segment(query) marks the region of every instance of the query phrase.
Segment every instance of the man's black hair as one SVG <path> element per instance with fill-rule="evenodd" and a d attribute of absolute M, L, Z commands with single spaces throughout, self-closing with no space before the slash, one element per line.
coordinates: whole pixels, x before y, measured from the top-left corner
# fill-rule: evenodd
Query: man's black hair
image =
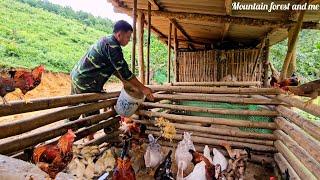
<path fill-rule="evenodd" d="M 127 22 L 123 20 L 119 20 L 121 21 L 117 21 L 114 26 L 113 31 L 113 33 L 116 33 L 120 31 L 128 32 L 129 31 L 133 31 L 133 29 L 131 25 Z"/>

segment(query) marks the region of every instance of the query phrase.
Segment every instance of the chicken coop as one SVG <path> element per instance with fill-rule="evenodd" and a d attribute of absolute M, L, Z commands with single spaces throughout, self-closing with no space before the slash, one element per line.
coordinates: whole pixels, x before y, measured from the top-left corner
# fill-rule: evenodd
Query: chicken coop
<path fill-rule="evenodd" d="M 133 17 L 132 71 L 139 70 L 139 78 L 154 91 L 155 102 L 143 102 L 133 118 L 135 122 L 146 125 L 146 133 L 161 137 L 158 141 L 161 147 L 175 150 L 179 141 L 183 139 L 184 132 L 190 132 L 196 151 L 202 152 L 205 145 L 219 150 L 226 158 L 231 158 L 223 145 L 228 144 L 235 149 L 249 149 L 251 155 L 244 175 L 245 179 L 268 179 L 275 176 L 279 179 L 285 175 L 290 179 L 320 179 L 320 124 L 299 115 L 295 110 L 299 109 L 314 116 L 320 117 L 320 107 L 314 104 L 306 104 L 300 98 L 285 94 L 279 89 L 269 87 L 269 47 L 288 38 L 288 48 L 281 73 L 281 78 L 286 78 L 295 70 L 297 37 L 300 29 L 319 29 L 320 11 L 308 11 L 280 10 L 269 13 L 265 11 L 236 10 L 232 0 L 188 0 L 182 1 L 160 0 L 107 0 L 114 6 L 114 10 L 120 13 L 125 13 Z M 0 105 L 0 117 L 50 109 L 50 112 L 6 124 L 0 125 L 0 154 L 19 159 L 26 160 L 29 149 L 40 143 L 56 142 L 58 137 L 66 133 L 69 128 L 75 130 L 76 142 L 90 134 L 105 129 L 102 136 L 83 145 L 98 145 L 100 149 L 106 149 L 103 144 L 119 143 L 119 117 L 112 108 L 115 105 L 120 92 L 111 92 L 107 93 L 74 95 L 41 99 L 34 99 L 27 103 L 19 101 L 6 105 Z M 167 85 L 150 85 L 150 33 L 155 34 L 159 39 L 168 45 Z M 159 118 L 165 118 L 175 129 L 171 142 L 162 136 L 162 130 L 156 125 Z M 66 123 L 54 124 L 99 109 L 101 114 L 86 117 Z M 298 0 L 292 1 L 282 0 L 278 4 L 318 4 L 318 0 L 302 1 Z M 144 30 L 147 31 L 147 54 L 144 55 Z M 236 2 L 243 5 L 253 3 L 253 1 L 240 0 Z M 266 0 L 255 0 L 256 4 L 271 4 Z M 50 126 L 49 130 L 38 130 L 44 126 Z M 136 63 L 136 53 L 138 58 Z"/>

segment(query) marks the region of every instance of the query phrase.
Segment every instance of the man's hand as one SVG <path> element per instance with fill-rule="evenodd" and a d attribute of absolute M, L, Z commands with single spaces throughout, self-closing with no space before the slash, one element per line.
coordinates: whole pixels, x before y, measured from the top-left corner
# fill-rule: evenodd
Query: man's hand
<path fill-rule="evenodd" d="M 152 90 L 150 88 L 146 87 L 144 87 L 142 91 L 145 96 L 146 94 L 147 99 L 151 101 L 154 101 L 154 97 L 152 93 Z"/>

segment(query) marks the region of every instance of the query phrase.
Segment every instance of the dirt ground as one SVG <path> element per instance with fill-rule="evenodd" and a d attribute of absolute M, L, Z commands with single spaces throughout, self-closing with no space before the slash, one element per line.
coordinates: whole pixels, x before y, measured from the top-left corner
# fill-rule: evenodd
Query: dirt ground
<path fill-rule="evenodd" d="M 25 98 L 29 100 L 31 99 L 44 98 L 59 96 L 64 96 L 69 95 L 71 90 L 70 83 L 70 78 L 69 74 L 59 73 L 52 73 L 48 72 L 43 74 L 42 80 L 40 85 L 25 95 Z M 44 113 L 53 110 L 46 110 L 48 111 L 43 111 L 27 113 L 14 115 L 10 116 L 0 117 L 0 124 L 7 123 L 5 122 L 10 122 L 28 117 L 41 113 Z M 120 90 L 122 88 L 122 84 L 120 83 L 114 83 L 110 82 L 105 85 L 104 89 L 108 92 Z M 13 92 L 6 95 L 5 97 L 7 101 L 13 101 L 20 100 L 19 96 L 21 96 L 21 92 L 18 88 L 17 90 Z M 0 103 L 2 103 L 1 101 L 0 99 Z"/>

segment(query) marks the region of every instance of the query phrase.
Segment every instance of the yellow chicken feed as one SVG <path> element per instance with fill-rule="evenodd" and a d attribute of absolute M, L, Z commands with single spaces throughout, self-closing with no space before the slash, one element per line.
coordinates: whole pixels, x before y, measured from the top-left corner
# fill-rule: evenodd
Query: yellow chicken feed
<path fill-rule="evenodd" d="M 173 124 L 169 121 L 162 117 L 158 118 L 157 117 L 156 123 L 155 125 L 160 128 L 161 132 L 161 136 L 172 141 L 173 138 L 176 134 L 176 130 Z"/>

